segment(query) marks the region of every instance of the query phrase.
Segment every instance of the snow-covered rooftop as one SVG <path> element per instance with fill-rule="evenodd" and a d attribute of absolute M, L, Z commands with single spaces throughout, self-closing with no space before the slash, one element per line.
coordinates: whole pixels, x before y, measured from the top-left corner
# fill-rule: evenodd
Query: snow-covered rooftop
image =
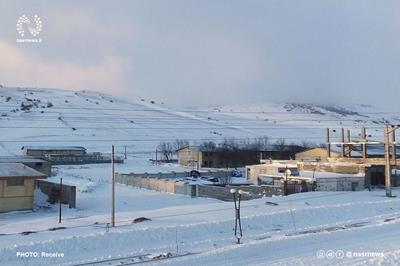
<path fill-rule="evenodd" d="M 0 179 L 12 177 L 18 177 L 39 178 L 43 178 L 47 176 L 43 174 L 29 167 L 28 167 L 21 163 L 0 163 Z"/>
<path fill-rule="evenodd" d="M 30 156 L 0 156 L 0 163 L 31 163 L 42 162 L 46 162 L 45 160 L 37 158 Z"/>

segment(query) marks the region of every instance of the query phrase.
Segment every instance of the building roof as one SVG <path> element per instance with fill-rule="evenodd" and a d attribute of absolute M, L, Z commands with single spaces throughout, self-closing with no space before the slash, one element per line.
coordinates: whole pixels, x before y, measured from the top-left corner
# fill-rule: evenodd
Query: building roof
<path fill-rule="evenodd" d="M 29 167 L 28 167 L 21 163 L 0 163 L 0 179 L 6 179 L 12 177 L 17 177 L 38 178 L 44 178 L 47 176 L 46 175 Z"/>
<path fill-rule="evenodd" d="M 255 168 L 287 168 L 285 167 L 292 168 L 298 168 L 297 161 L 293 160 L 272 160 L 264 159 L 266 160 L 261 160 L 262 162 L 258 164 L 251 165 L 247 165 L 247 166 Z"/>
<path fill-rule="evenodd" d="M 200 150 L 200 146 L 186 146 L 182 147 L 176 150 L 176 152 L 177 152 L 184 149 L 189 148 L 197 150 Z"/>
<path fill-rule="evenodd" d="M 20 149 L 25 150 L 23 149 L 36 150 L 86 150 L 86 148 L 78 146 L 24 146 Z"/>
<path fill-rule="evenodd" d="M 30 156 L 0 156 L 0 163 L 39 163 L 48 162 L 45 160 Z"/>

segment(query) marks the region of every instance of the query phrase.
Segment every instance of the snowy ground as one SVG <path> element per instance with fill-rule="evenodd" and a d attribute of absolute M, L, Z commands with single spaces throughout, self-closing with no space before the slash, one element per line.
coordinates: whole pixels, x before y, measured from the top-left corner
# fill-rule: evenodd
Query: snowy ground
<path fill-rule="evenodd" d="M 144 254 L 157 254 L 164 253 L 181 254 L 194 253 L 186 256 L 151 262 L 150 264 L 189 265 L 325 265 L 338 264 L 397 265 L 399 256 L 400 198 L 385 198 L 382 190 L 355 192 L 312 192 L 282 197 L 266 198 L 243 202 L 242 213 L 243 237 L 241 246 L 236 244 L 233 234 L 234 220 L 233 203 L 203 198 L 193 198 L 132 188 L 122 185 L 117 185 L 117 227 L 108 229 L 106 224 L 110 221 L 110 184 L 107 180 L 109 173 L 109 166 L 60 166 L 55 180 L 62 176 L 67 182 L 78 186 L 78 206 L 76 210 L 63 207 L 63 223 L 57 224 L 57 205 L 47 209 L 37 209 L 33 212 L 24 212 L 0 214 L 0 265 L 71 265 Z M 63 258 L 22 258 L 17 255 L 24 252 L 43 252 L 64 254 Z M 132 225 L 133 218 L 146 217 L 152 220 Z M 103 265 L 119 265 L 125 259 L 120 259 Z M 37 232 L 25 235 L 20 234 L 28 231 Z M 50 230 L 61 226 L 66 229 Z M 126 169 L 136 169 L 120 165 Z M 395 190 L 395 194 L 400 195 L 400 191 Z"/>
<path fill-rule="evenodd" d="M 382 139 L 383 122 L 388 121 L 397 124 L 400 119 L 398 112 L 391 112 L 364 105 L 353 105 L 345 107 L 331 106 L 322 106 L 306 104 L 265 103 L 246 106 L 226 106 L 210 108 L 171 108 L 162 103 L 155 103 L 148 99 L 129 100 L 116 98 L 110 95 L 87 91 L 72 91 L 30 88 L 5 88 L 0 89 L 0 128 L 5 129 L 0 132 L 0 154 L 8 155 L 21 154 L 20 148 L 25 145 L 73 145 L 84 146 L 91 151 L 109 152 L 112 144 L 116 145 L 117 153 L 121 155 L 126 147 L 129 154 L 147 153 L 154 152 L 158 143 L 164 140 L 187 139 L 193 144 L 198 144 L 204 140 L 220 141 L 225 138 L 249 139 L 267 135 L 271 143 L 283 137 L 287 143 L 305 141 L 317 144 L 325 142 L 325 131 L 327 127 L 336 128 L 344 127 L 350 129 L 353 137 L 358 139 L 361 127 L 367 127 L 367 134 L 376 139 Z M 332 140 L 339 140 L 339 130 L 330 132 Z"/>
<path fill-rule="evenodd" d="M 0 265 L 70 265 L 119 258 L 99 265 L 122 265 L 127 256 L 168 253 L 191 255 L 150 262 L 154 264 L 185 265 L 350 265 L 398 265 L 400 261 L 399 239 L 400 225 L 400 198 L 385 198 L 383 190 L 355 192 L 312 192 L 284 197 L 267 198 L 243 202 L 242 219 L 244 236 L 241 245 L 237 245 L 233 236 L 234 218 L 233 203 L 203 198 L 193 198 L 149 191 L 121 185 L 116 186 L 117 202 L 116 227 L 109 229 L 111 203 L 110 166 L 105 165 L 57 166 L 56 175 L 48 179 L 57 183 L 62 176 L 64 183 L 77 185 L 77 209 L 71 209 L 63 205 L 63 222 L 58 224 L 57 206 L 39 207 L 32 211 L 0 214 Z M 128 101 L 97 93 L 33 89 L 2 88 L 0 99 L 1 155 L 19 154 L 22 145 L 83 145 L 91 151 L 108 152 L 112 143 L 116 144 L 119 156 L 127 145 L 128 159 L 125 164 L 117 165 L 116 172 L 154 173 L 187 170 L 177 165 L 151 165 L 148 160 L 160 140 L 190 139 L 194 143 L 204 139 L 221 139 L 227 137 L 248 138 L 268 135 L 271 141 L 284 137 L 288 142 L 305 140 L 323 142 L 326 127 L 342 127 L 351 126 L 356 135 L 362 125 L 369 127 L 368 133 L 381 137 L 382 121 L 400 119 L 389 113 L 381 112 L 369 106 L 354 106 L 354 112 L 322 106 L 269 104 L 249 107 L 233 106 L 219 108 L 175 110 L 148 100 Z M 62 258 L 43 258 L 41 252 L 65 254 Z M 151 221 L 133 224 L 137 217 L 148 217 Z M 37 252 L 38 257 L 20 256 L 26 252 Z M 21 111 L 23 105 L 32 105 L 29 110 Z M 400 191 L 393 192 L 400 196 Z"/>

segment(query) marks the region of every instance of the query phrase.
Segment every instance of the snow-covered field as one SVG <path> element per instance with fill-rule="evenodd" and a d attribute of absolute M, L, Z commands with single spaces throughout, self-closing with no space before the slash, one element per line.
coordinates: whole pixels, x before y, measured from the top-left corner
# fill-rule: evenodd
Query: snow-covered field
<path fill-rule="evenodd" d="M 161 140 L 172 141 L 179 138 L 189 140 L 193 145 L 207 139 L 218 140 L 234 137 L 239 139 L 268 136 L 271 143 L 283 137 L 288 143 L 306 141 L 319 144 L 325 141 L 325 127 L 337 128 L 344 127 L 351 129 L 354 137 L 358 137 L 361 127 L 367 127 L 367 133 L 381 139 L 384 120 L 398 124 L 400 114 L 364 105 L 353 105 L 349 107 L 325 106 L 289 103 L 268 103 L 244 106 L 228 106 L 208 108 L 171 108 L 162 103 L 155 103 L 148 99 L 126 100 L 95 92 L 41 89 L 9 88 L 0 88 L 0 125 L 1 129 L 0 154 L 20 154 L 22 145 L 81 145 L 92 151 L 109 152 L 111 144 L 116 144 L 117 152 L 121 154 L 126 146 L 129 154 L 154 152 L 157 145 Z M 331 132 L 333 140 L 338 137 L 338 133 Z"/>
<path fill-rule="evenodd" d="M 73 209 L 63 206 L 63 223 L 58 223 L 58 205 L 38 207 L 31 211 L 0 214 L 0 265 L 73 265 L 110 259 L 98 265 L 116 265 L 129 264 L 128 256 L 142 256 L 137 262 L 142 262 L 152 254 L 187 255 L 163 260 L 153 260 L 147 264 L 191 265 L 359 265 L 397 265 L 400 260 L 399 240 L 400 218 L 400 198 L 385 198 L 382 190 L 355 192 L 312 192 L 282 197 L 266 198 L 243 202 L 242 219 L 244 237 L 238 246 L 233 235 L 234 215 L 233 203 L 203 198 L 196 198 L 149 191 L 121 185 L 116 186 L 117 201 L 116 228 L 109 228 L 111 204 L 110 164 L 96 165 L 57 166 L 51 180 L 57 182 L 62 177 L 64 183 L 77 185 L 77 208 Z M 127 146 L 128 158 L 125 163 L 116 166 L 116 172 L 166 172 L 187 170 L 175 164 L 152 165 L 148 160 L 161 140 L 189 139 L 193 144 L 207 138 L 218 140 L 226 137 L 249 138 L 268 135 L 271 142 L 282 137 L 290 141 L 305 141 L 323 142 L 326 127 L 351 127 L 358 130 L 363 126 L 370 128 L 369 133 L 380 137 L 382 123 L 386 119 L 396 122 L 399 116 L 367 106 L 355 106 L 349 109 L 297 104 L 274 104 L 204 108 L 175 109 L 147 100 L 128 101 L 93 92 L 79 92 L 33 89 L 1 88 L 0 101 L 1 155 L 19 154 L 22 145 L 81 145 L 92 151 L 109 152 L 111 144 L 116 144 L 119 155 Z M 42 252 L 63 254 L 63 257 L 43 257 Z M 137 223 L 131 222 L 141 216 L 152 220 Z M 394 194 L 400 195 L 400 191 L 395 190 Z"/>
<path fill-rule="evenodd" d="M 119 196 L 116 228 L 107 229 L 106 223 L 109 222 L 109 215 L 106 211 L 107 200 L 100 196 L 97 201 L 98 208 L 66 211 L 62 225 L 57 223 L 57 213 L 55 209 L 41 210 L 31 213 L 10 213 L 1 215 L 0 238 L 1 265 L 71 265 L 143 254 L 156 254 L 163 253 L 182 254 L 193 253 L 193 255 L 154 262 L 156 264 L 185 265 L 290 265 L 299 264 L 304 265 L 355 264 L 360 263 L 371 265 L 378 263 L 396 265 L 399 253 L 400 198 L 385 198 L 383 190 L 356 192 L 318 192 L 297 194 L 286 197 L 266 198 L 244 202 L 242 208 L 243 244 L 237 246 L 233 233 L 234 220 L 233 203 L 207 199 L 196 199 L 147 191 L 121 186 L 117 186 Z M 64 258 L 20 258 L 17 252 L 43 252 L 64 254 Z M 132 220 L 139 217 L 145 217 L 152 220 L 132 225 Z M 61 226 L 67 228 L 61 230 L 52 231 L 48 229 Z M 34 231 L 38 233 L 20 235 L 21 231 Z M 129 193 L 131 202 L 125 202 L 126 197 Z M 111 265 L 120 265 L 118 260 Z M 334 258 L 328 255 L 332 250 Z"/>

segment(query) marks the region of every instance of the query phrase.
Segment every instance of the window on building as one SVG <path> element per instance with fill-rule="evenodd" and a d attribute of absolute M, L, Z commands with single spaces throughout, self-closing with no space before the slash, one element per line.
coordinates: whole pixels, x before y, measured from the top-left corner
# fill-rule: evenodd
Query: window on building
<path fill-rule="evenodd" d="M 24 179 L 9 179 L 11 180 L 7 180 L 7 186 L 24 186 Z"/>

